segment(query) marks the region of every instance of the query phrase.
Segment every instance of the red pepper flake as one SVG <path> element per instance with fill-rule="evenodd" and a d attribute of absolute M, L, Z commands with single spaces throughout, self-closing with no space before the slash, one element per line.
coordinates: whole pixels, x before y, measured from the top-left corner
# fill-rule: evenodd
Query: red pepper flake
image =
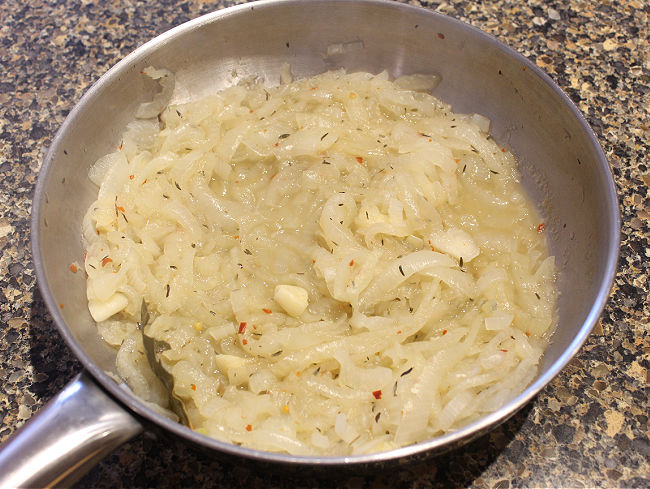
<path fill-rule="evenodd" d="M 123 148 L 123 143 L 121 143 L 119 147 L 119 150 L 122 150 Z"/>
<path fill-rule="evenodd" d="M 439 33 L 438 32 L 437 37 L 442 40 L 443 39 L 445 39 L 445 37 L 443 33 Z"/>
<path fill-rule="evenodd" d="M 278 145 L 280 144 L 276 142 L 274 145 L 276 147 L 280 146 Z"/>
<path fill-rule="evenodd" d="M 250 109 L 249 113 L 254 113 L 254 110 L 252 109 Z"/>
<path fill-rule="evenodd" d="M 234 235 L 234 239 L 239 239 L 239 235 Z"/>
<path fill-rule="evenodd" d="M 315 265 L 316 261 L 315 259 L 314 259 L 312 259 L 312 263 L 314 263 Z"/>
<path fill-rule="evenodd" d="M 250 424 L 248 424 L 245 429 L 247 430 L 245 431 L 250 431 L 248 432 L 252 431 L 252 425 Z"/>
<path fill-rule="evenodd" d="M 501 352 L 508 352 L 508 350 L 506 349 L 500 349 Z"/>
<path fill-rule="evenodd" d="M 272 312 L 272 310 L 267 308 L 262 308 L 262 311 L 266 313 L 267 314 L 271 314 Z"/>
<path fill-rule="evenodd" d="M 359 164 L 362 164 L 364 160 L 363 159 L 362 157 L 358 156 L 357 155 L 356 160 Z"/>
<path fill-rule="evenodd" d="M 125 209 L 121 206 L 117 206 L 117 208 L 116 206 L 117 210 L 123 213 L 125 212 Z"/>
<path fill-rule="evenodd" d="M 296 376 L 299 377 L 301 376 L 301 372 L 299 370 L 297 373 L 296 371 Z"/>
<path fill-rule="evenodd" d="M 458 163 L 462 160 L 459 159 L 455 159 L 455 162 Z"/>
<path fill-rule="evenodd" d="M 103 267 L 107 264 L 113 261 L 113 260 L 108 257 L 105 257 L 101 262 L 102 267 Z"/>
<path fill-rule="evenodd" d="M 196 386 L 195 384 L 191 384 L 191 389 L 194 391 L 196 391 Z"/>
<path fill-rule="evenodd" d="M 529 331 L 526 331 L 525 334 L 528 338 L 531 334 Z"/>
<path fill-rule="evenodd" d="M 382 391 L 380 390 L 375 390 L 377 391 L 373 391 L 372 393 L 376 400 L 377 399 L 381 399 L 382 395 Z"/>
<path fill-rule="evenodd" d="M 428 142 L 432 142 L 432 139 L 428 139 Z"/>
<path fill-rule="evenodd" d="M 444 331 L 443 329 L 442 335 L 446 335 L 448 331 L 446 328 Z"/>
<path fill-rule="evenodd" d="M 315 90 L 318 88 L 315 86 L 310 88 L 312 89 L 310 90 Z"/>
<path fill-rule="evenodd" d="M 541 232 L 540 233 L 544 231 L 546 226 L 544 222 L 541 222 L 537 228 L 537 232 Z"/>
<path fill-rule="evenodd" d="M 506 149 L 505 151 L 505 148 L 501 148 L 501 152 L 504 153 L 505 153 Z"/>
<path fill-rule="evenodd" d="M 522 71 L 526 71 L 527 67 L 526 69 L 526 66 L 523 66 L 522 69 Z"/>
<path fill-rule="evenodd" d="M 238 333 L 238 334 L 242 334 L 245 331 L 247 323 L 245 322 L 240 322 Z"/>
<path fill-rule="evenodd" d="M 248 344 L 248 342 L 245 338 L 244 340 L 243 338 L 242 343 L 244 346 Z"/>
<path fill-rule="evenodd" d="M 140 74 L 145 75 L 146 73 L 144 71 L 140 71 Z"/>
<path fill-rule="evenodd" d="M 129 175 L 130 180 L 133 180 L 135 178 L 134 174 L 130 174 L 132 175 Z"/>
<path fill-rule="evenodd" d="M 77 273 L 77 266 L 73 263 L 71 264 L 70 264 L 69 268 L 72 273 Z"/>
<path fill-rule="evenodd" d="M 402 330 L 398 330 L 397 333 L 398 334 L 402 334 Z"/>
<path fill-rule="evenodd" d="M 59 304 L 59 307 L 62 309 L 65 307 L 63 303 Z"/>
<path fill-rule="evenodd" d="M 354 260 L 352 260 L 349 262 L 349 266 L 353 266 L 354 264 Z"/>

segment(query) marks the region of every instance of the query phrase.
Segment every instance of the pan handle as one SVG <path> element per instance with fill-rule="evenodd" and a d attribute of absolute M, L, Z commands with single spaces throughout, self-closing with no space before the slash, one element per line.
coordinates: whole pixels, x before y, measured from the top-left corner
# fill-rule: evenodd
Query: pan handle
<path fill-rule="evenodd" d="M 141 423 L 106 394 L 95 382 L 85 370 L 78 375 L 32 419 L 0 447 L 0 488 L 69 486 L 76 481 L 98 462 L 119 446 L 143 431 Z"/>

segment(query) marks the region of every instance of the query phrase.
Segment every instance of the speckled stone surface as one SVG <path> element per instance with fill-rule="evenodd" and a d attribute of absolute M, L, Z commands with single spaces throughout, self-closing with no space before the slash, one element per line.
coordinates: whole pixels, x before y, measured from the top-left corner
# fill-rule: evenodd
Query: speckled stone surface
<path fill-rule="evenodd" d="M 116 488 L 123 487 L 259 487 L 436 488 L 459 487 L 650 487 L 650 444 L 648 439 L 649 321 L 648 298 L 650 206 L 648 159 L 650 140 L 650 4 L 645 0 L 560 2 L 556 1 L 485 0 L 481 1 L 413 2 L 460 19 L 499 37 L 545 70 L 573 99 L 592 125 L 611 163 L 619 194 L 623 222 L 621 258 L 611 299 L 595 329 L 574 361 L 533 401 L 503 426 L 461 449 L 418 465 L 407 466 L 390 474 L 363 474 L 326 480 L 261 472 L 244 463 L 224 463 L 194 449 L 146 434 L 133 439 L 103 461 L 78 483 L 78 487 Z M 114 0 L 104 2 L 51 0 L 0 0 L 0 305 L 0 442 L 5 440 L 63 387 L 82 368 L 56 332 L 37 290 L 29 245 L 29 219 L 32 193 L 43 156 L 58 127 L 86 89 L 112 65 L 143 42 L 187 20 L 237 2 Z"/>

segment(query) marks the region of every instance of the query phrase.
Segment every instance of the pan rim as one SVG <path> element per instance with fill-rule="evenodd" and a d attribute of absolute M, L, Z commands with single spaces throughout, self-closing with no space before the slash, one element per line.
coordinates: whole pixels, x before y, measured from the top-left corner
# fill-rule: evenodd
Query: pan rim
<path fill-rule="evenodd" d="M 425 8 L 383 0 L 330 0 L 329 4 L 355 3 L 413 13 L 426 18 L 453 25 L 487 42 L 507 56 L 515 59 L 541 79 L 561 100 L 569 109 L 588 138 L 595 153 L 600 177 L 604 180 L 608 192 L 603 197 L 607 202 L 609 228 L 607 254 L 608 259 L 597 295 L 578 333 L 557 360 L 518 396 L 499 409 L 453 432 L 419 443 L 387 451 L 361 455 L 339 456 L 296 456 L 246 448 L 214 439 L 196 432 L 165 417 L 149 408 L 119 385 L 93 362 L 68 328 L 50 289 L 44 267 L 40 244 L 42 212 L 46 182 L 54 164 L 55 155 L 62 151 L 61 142 L 64 134 L 74 127 L 75 121 L 86 105 L 100 92 L 102 87 L 162 45 L 199 27 L 253 10 L 272 9 L 282 6 L 321 2 L 317 0 L 261 0 L 209 13 L 173 28 L 143 44 L 113 66 L 92 85 L 75 105 L 56 134 L 41 166 L 34 194 L 31 221 L 31 245 L 38 285 L 42 297 L 62 337 L 92 377 L 130 412 L 194 444 L 228 454 L 261 461 L 295 465 L 321 465 L 326 466 L 355 465 L 388 461 L 427 452 L 448 450 L 483 433 L 512 416 L 539 393 L 569 362 L 583 345 L 605 306 L 616 274 L 620 236 L 620 217 L 616 190 L 609 163 L 595 134 L 578 108 L 553 80 L 532 62 L 495 37 L 459 20 Z"/>

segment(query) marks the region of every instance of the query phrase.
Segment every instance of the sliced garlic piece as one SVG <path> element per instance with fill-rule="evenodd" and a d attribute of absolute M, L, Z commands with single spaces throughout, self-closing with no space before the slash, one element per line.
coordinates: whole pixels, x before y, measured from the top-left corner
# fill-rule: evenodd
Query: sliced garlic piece
<path fill-rule="evenodd" d="M 108 300 L 104 301 L 89 300 L 89 304 L 88 305 L 91 315 L 96 322 L 104 321 L 125 308 L 128 304 L 128 300 L 126 296 L 119 293 L 114 293 Z"/>
<path fill-rule="evenodd" d="M 464 263 L 468 263 L 478 255 L 480 250 L 468 233 L 460 229 L 449 229 L 440 233 L 433 233 L 430 240 L 436 251 L 441 251 L 456 258 L 458 261 L 462 257 Z"/>
<path fill-rule="evenodd" d="M 215 363 L 219 371 L 228 374 L 230 370 L 236 369 L 241 367 L 247 364 L 249 362 L 245 359 L 234 355 L 224 354 L 219 354 L 215 356 Z"/>
<path fill-rule="evenodd" d="M 485 326 L 486 330 L 501 330 L 506 328 L 510 326 L 514 320 L 514 316 L 512 313 L 504 312 L 499 311 L 491 316 L 484 319 Z"/>
<path fill-rule="evenodd" d="M 299 286 L 287 285 L 279 285 L 275 287 L 274 295 L 274 299 L 290 316 L 297 317 L 301 315 L 307 307 L 308 303 L 308 294 L 306 290 Z"/>

